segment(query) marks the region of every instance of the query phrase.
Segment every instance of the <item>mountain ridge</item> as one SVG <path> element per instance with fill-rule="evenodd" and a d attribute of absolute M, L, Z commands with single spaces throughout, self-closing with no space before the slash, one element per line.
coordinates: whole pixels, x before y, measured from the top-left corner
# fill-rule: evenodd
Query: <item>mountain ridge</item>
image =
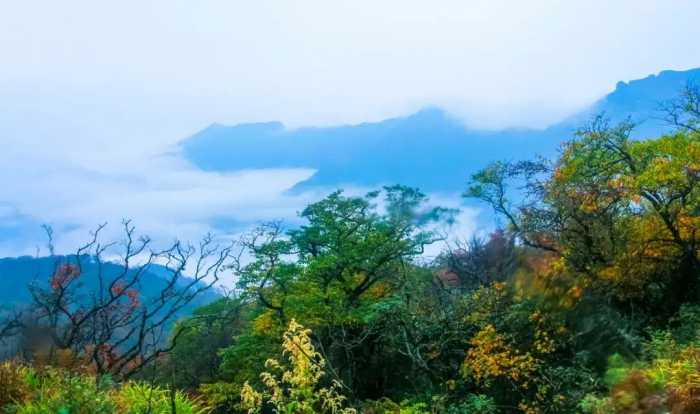
<path fill-rule="evenodd" d="M 33 285 L 43 288 L 47 288 L 51 277 L 60 263 L 77 263 L 77 255 L 72 255 L 4 257 L 0 258 L 0 312 L 9 308 L 30 304 L 32 298 L 28 286 Z M 102 273 L 104 279 L 107 283 L 123 274 L 124 268 L 121 264 L 108 261 L 103 261 L 98 264 L 93 257 L 85 255 L 80 257 L 81 269 L 81 275 L 78 281 L 81 287 L 87 291 L 96 291 L 98 282 L 98 272 Z M 169 281 L 170 273 L 166 268 L 157 264 L 150 264 L 139 278 L 138 289 L 145 297 L 152 298 L 157 297 Z M 187 314 L 193 309 L 221 297 L 215 289 L 211 289 L 194 299 L 192 304 L 185 307 L 179 316 Z M 180 284 L 191 282 L 192 278 L 182 275 Z M 138 267 L 132 269 L 128 275 L 137 272 Z"/>
<path fill-rule="evenodd" d="M 460 192 L 471 174 L 494 160 L 530 158 L 534 155 L 552 156 L 560 143 L 570 138 L 573 132 L 595 114 L 604 113 L 613 121 L 620 121 L 631 115 L 634 121 L 642 121 L 637 131 L 638 136 L 658 135 L 666 131 L 665 126 L 652 117 L 659 101 L 673 98 L 687 82 L 700 78 L 700 68 L 686 71 L 663 71 L 645 78 L 618 83 L 615 89 L 586 109 L 544 129 L 512 128 L 497 130 L 482 130 L 470 128 L 444 110 L 432 105 L 412 114 L 373 122 L 327 127 L 306 127 L 288 129 L 280 122 L 247 123 L 231 126 L 214 124 L 180 142 L 180 149 L 185 158 L 203 170 L 223 172 L 249 168 L 314 168 L 317 173 L 291 190 L 298 191 L 314 187 L 375 186 L 387 184 L 403 184 L 418 187 L 427 191 Z"/>
<path fill-rule="evenodd" d="M 700 68 L 686 71 L 665 70 L 641 79 L 618 83 L 614 90 L 587 108 L 544 129 L 512 128 L 497 130 L 472 129 L 438 106 L 427 106 L 416 113 L 380 121 L 328 127 L 306 127 L 288 129 L 280 122 L 247 123 L 230 126 L 214 124 L 180 142 L 180 150 L 185 158 L 203 170 L 224 172 L 242 169 L 269 168 L 312 168 L 317 172 L 307 180 L 296 185 L 292 190 L 297 191 L 315 187 L 376 186 L 387 184 L 403 184 L 418 187 L 427 191 L 452 192 L 461 191 L 470 175 L 494 160 L 530 158 L 534 155 L 554 156 L 559 143 L 570 138 L 573 132 L 595 114 L 604 113 L 615 123 L 629 116 L 642 123 L 635 133 L 640 136 L 660 135 L 668 129 L 653 116 L 659 102 L 673 98 L 687 82 L 700 79 Z"/>

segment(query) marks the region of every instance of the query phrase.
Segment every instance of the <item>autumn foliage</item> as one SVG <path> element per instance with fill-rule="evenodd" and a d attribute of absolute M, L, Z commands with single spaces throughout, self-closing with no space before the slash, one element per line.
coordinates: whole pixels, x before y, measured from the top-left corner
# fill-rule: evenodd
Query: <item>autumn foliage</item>
<path fill-rule="evenodd" d="M 38 394 L 27 373 L 41 372 L 61 390 L 73 390 L 106 378 L 116 382 L 90 402 L 119 412 L 120 407 L 145 403 L 138 396 L 148 392 L 156 397 L 165 413 L 180 403 L 184 412 L 244 413 L 492 414 L 497 413 L 688 414 L 700 412 L 700 131 L 700 112 L 681 111 L 700 101 L 700 91 L 690 88 L 683 96 L 691 102 L 674 106 L 676 125 L 665 136 L 637 139 L 629 122 L 613 124 L 598 116 L 562 146 L 558 158 L 494 163 L 473 176 L 464 195 L 493 209 L 501 226 L 486 236 L 462 240 L 444 231 L 454 222 L 455 210 L 436 207 L 417 189 L 393 185 L 358 197 L 337 191 L 303 209 L 298 224 L 264 223 L 243 236 L 231 247 L 213 250 L 210 237 L 197 250 L 178 244 L 148 257 L 169 263 L 170 283 L 150 297 L 140 289 L 140 266 L 104 281 L 91 303 L 81 302 L 79 288 L 87 275 L 76 261 L 60 263 L 42 287 L 31 287 L 35 303 L 30 312 L 0 328 L 0 337 L 13 337 L 28 350 L 0 367 L 0 404 L 13 409 L 43 401 L 59 405 L 69 392 Z M 174 315 L 221 271 L 232 272 L 236 286 L 223 297 L 176 321 Z M 145 253 L 149 242 L 132 240 L 127 226 L 129 260 Z M 181 279 L 191 259 L 195 269 L 211 269 L 188 284 Z M 102 253 L 93 242 L 91 258 L 100 261 Z M 443 248 L 435 257 L 426 255 L 428 246 Z M 205 257 L 193 260 L 194 250 Z"/>

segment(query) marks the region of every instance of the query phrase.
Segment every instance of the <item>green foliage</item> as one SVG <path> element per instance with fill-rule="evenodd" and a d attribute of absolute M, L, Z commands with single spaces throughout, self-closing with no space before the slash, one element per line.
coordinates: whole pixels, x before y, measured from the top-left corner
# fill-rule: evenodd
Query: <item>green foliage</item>
<path fill-rule="evenodd" d="M 609 387 L 611 387 L 620 382 L 629 374 L 630 367 L 626 362 L 620 354 L 614 354 L 609 357 L 608 363 L 608 368 L 605 373 L 604 380 L 605 384 Z"/>
<path fill-rule="evenodd" d="M 320 382 L 326 375 L 325 370 L 326 362 L 323 358 L 315 349 L 309 336 L 311 332 L 292 320 L 283 336 L 282 348 L 287 359 L 286 365 L 270 358 L 266 363 L 266 367 L 272 372 L 262 372 L 260 376 L 265 388 L 261 393 L 257 391 L 246 382 L 241 391 L 241 404 L 249 414 L 259 413 L 267 403 L 273 407 L 273 411 L 278 414 L 288 413 L 303 414 L 355 414 L 356 410 L 344 407 L 347 398 L 341 393 L 342 384 L 336 380 L 331 382 L 331 386 L 325 387 L 321 386 Z"/>
<path fill-rule="evenodd" d="M 487 201 L 499 213 L 506 217 L 512 229 L 524 244 L 556 253 L 564 259 L 563 268 L 572 285 L 583 285 L 598 294 L 610 296 L 619 301 L 638 301 L 646 306 L 672 313 L 683 300 L 697 299 L 698 286 L 693 275 L 698 269 L 696 228 L 698 224 L 695 212 L 700 208 L 700 187 L 697 182 L 700 163 L 700 135 L 684 132 L 645 141 L 634 141 L 629 138 L 632 125 L 626 123 L 611 127 L 600 117 L 580 132 L 578 138 L 566 144 L 560 159 L 553 164 L 547 162 L 506 164 L 498 163 L 475 175 L 467 195 Z M 525 202 L 513 206 L 507 191 L 512 180 L 525 188 Z"/>
<path fill-rule="evenodd" d="M 199 389 L 203 399 L 209 405 L 212 407 L 212 412 L 219 413 L 228 413 L 242 410 L 240 403 L 240 397 L 243 386 L 235 383 L 219 381 L 219 382 L 201 385 Z"/>
<path fill-rule="evenodd" d="M 28 398 L 30 390 L 26 380 L 28 375 L 32 374 L 32 370 L 14 361 L 5 361 L 0 364 L 0 408 L 20 403 Z"/>
<path fill-rule="evenodd" d="M 399 404 L 385 397 L 381 399 L 373 401 L 365 401 L 361 406 L 361 413 L 366 414 L 428 414 L 433 413 L 456 414 L 495 414 L 499 412 L 496 406 L 494 399 L 485 395 L 470 394 L 465 398 L 445 404 L 445 396 L 435 396 L 427 402 L 418 399 L 404 400 Z"/>
<path fill-rule="evenodd" d="M 22 401 L 17 402 L 6 407 L 6 412 L 14 414 L 70 414 L 117 413 L 117 407 L 108 395 L 112 384 L 107 377 L 100 380 L 93 377 L 76 374 L 49 368 L 40 372 L 32 369 L 26 368 L 24 379 L 28 392 Z"/>
<path fill-rule="evenodd" d="M 628 361 L 618 355 L 612 355 L 609 360 L 609 366 L 604 378 L 609 391 L 608 395 L 590 394 L 583 397 L 580 406 L 584 412 L 593 413 L 613 412 L 617 413 L 638 412 L 656 412 L 695 413 L 700 407 L 700 348 L 696 347 L 698 337 L 686 344 L 678 342 L 671 331 L 657 331 L 652 333 L 644 345 L 644 360 Z"/>
<path fill-rule="evenodd" d="M 170 414 L 174 412 L 185 414 L 205 414 L 212 411 L 197 399 L 192 399 L 179 390 L 170 390 L 142 383 L 132 382 L 117 385 L 107 376 L 99 377 L 46 367 L 39 370 L 16 363 L 7 363 L 0 364 L 0 388 L 3 392 L 3 398 L 0 402 L 0 412 L 11 414 L 141 414 L 145 413 L 160 414 Z"/>
<path fill-rule="evenodd" d="M 236 395 L 240 395 L 240 390 L 246 381 L 256 383 L 260 374 L 265 368 L 265 361 L 270 358 L 278 358 L 280 355 L 280 343 L 278 339 L 268 335 L 250 333 L 234 337 L 232 345 L 221 350 L 220 351 L 222 362 L 220 370 L 222 379 L 237 388 Z"/>
<path fill-rule="evenodd" d="M 246 324 L 245 308 L 240 300 L 232 298 L 222 298 L 196 309 L 191 316 L 178 322 L 175 328 L 175 332 L 179 332 L 175 346 L 165 359 L 159 361 L 156 376 L 160 376 L 162 381 L 172 385 L 190 390 L 195 390 L 203 383 L 211 383 L 221 379 L 220 370 L 223 360 L 220 350 L 228 347 L 234 343 L 234 337 L 240 334 Z M 152 371 L 144 373 L 144 378 L 152 378 Z"/>
<path fill-rule="evenodd" d="M 671 324 L 673 328 L 671 332 L 674 338 L 680 343 L 685 344 L 697 340 L 700 336 L 700 305 L 696 304 L 683 304 L 680 308 L 678 315 L 670 320 Z"/>
<path fill-rule="evenodd" d="M 525 258 L 511 281 L 514 289 L 508 301 L 479 312 L 480 329 L 472 338 L 465 363 L 467 375 L 500 403 L 513 404 L 501 396 L 507 381 L 520 401 L 517 407 L 526 412 L 653 412 L 666 408 L 674 412 L 694 412 L 694 378 L 698 371 L 694 348 L 700 322 L 696 308 L 700 298 L 700 252 L 697 248 L 700 238 L 700 136 L 695 129 L 685 127 L 673 134 L 649 140 L 630 140 L 631 124 L 626 122 L 612 127 L 600 116 L 564 146 L 559 160 L 494 164 L 475 175 L 466 195 L 485 201 L 509 224 L 508 230 L 525 247 Z M 536 337 L 527 335 L 527 324 L 520 311 L 534 308 L 544 324 L 529 324 Z M 537 333 L 543 330 L 551 341 L 536 339 Z M 599 393 L 604 384 L 610 389 L 610 396 Z M 697 119 L 697 113 L 687 113 L 685 119 Z M 607 360 L 607 372 L 600 371 Z"/>
<path fill-rule="evenodd" d="M 403 401 L 400 406 L 399 414 L 430 414 L 430 412 L 428 404 L 423 402 L 417 402 Z"/>
<path fill-rule="evenodd" d="M 423 255 L 426 246 L 443 238 L 436 226 L 450 225 L 454 211 L 429 206 L 426 196 L 414 189 L 394 185 L 358 198 L 338 191 L 306 207 L 300 214 L 302 224 L 288 231 L 279 222 L 263 225 L 239 241 L 240 253 L 231 257 L 240 297 L 213 302 L 179 323 L 172 352 L 148 366 L 156 385 L 134 382 L 115 384 L 79 374 L 7 364 L 0 365 L 0 401 L 10 413 L 170 413 L 174 405 L 178 413 L 230 412 L 269 413 L 463 414 L 658 413 L 690 414 L 700 412 L 700 149 L 696 116 L 685 114 L 683 127 L 671 135 L 645 140 L 630 140 L 631 124 L 610 125 L 599 117 L 563 146 L 559 159 L 495 163 L 474 176 L 465 195 L 487 202 L 508 225 L 486 239 L 452 244 L 432 262 Z M 200 395 L 193 399 L 175 386 Z"/>
<path fill-rule="evenodd" d="M 210 408 L 202 404 L 200 401 L 191 399 L 178 390 L 170 390 L 146 384 L 130 382 L 119 387 L 112 397 L 113 401 L 119 408 L 119 414 L 140 414 L 144 413 L 161 414 L 170 414 L 174 413 L 191 414 L 205 414 L 211 412 Z"/>
<path fill-rule="evenodd" d="M 494 399 L 485 395 L 470 394 L 464 402 L 460 404 L 451 405 L 446 409 L 446 414 L 496 414 L 498 410 L 495 404 Z"/>
<path fill-rule="evenodd" d="M 613 405 L 612 400 L 608 397 L 602 397 L 592 394 L 587 394 L 581 401 L 578 406 L 581 412 L 588 414 L 610 414 L 615 412 L 615 409 Z"/>
<path fill-rule="evenodd" d="M 363 402 L 360 412 L 364 414 L 375 414 L 394 413 L 398 413 L 401 409 L 400 405 L 396 403 L 387 397 L 380 398 L 382 399 L 372 401 L 372 400 Z"/>
<path fill-rule="evenodd" d="M 399 403 L 397 403 L 387 398 L 383 398 L 375 401 L 366 401 L 362 404 L 361 413 L 366 414 L 430 414 L 431 412 L 430 406 L 426 402 L 411 400 L 404 400 Z"/>
<path fill-rule="evenodd" d="M 426 228 L 428 224 L 449 222 L 452 211 L 428 206 L 426 196 L 414 189 L 397 186 L 385 188 L 383 192 L 372 192 L 363 197 L 347 197 L 338 191 L 304 209 L 300 215 L 306 224 L 285 233 L 277 222 L 261 227 L 241 241 L 242 249 L 254 259 L 247 263 L 234 263 L 244 297 L 258 304 L 259 310 L 253 322 L 252 336 L 242 336 L 241 341 L 222 353 L 225 368 L 236 366 L 243 355 L 237 350 L 247 347 L 243 340 L 279 338 L 287 321 L 294 318 L 313 329 L 329 363 L 336 368 L 337 377 L 364 397 L 371 396 L 390 384 L 381 366 L 386 359 L 405 360 L 399 364 L 410 366 L 415 354 L 403 355 L 384 344 L 391 336 L 383 334 L 383 330 L 394 323 L 393 319 L 405 298 L 403 289 L 416 272 L 426 274 L 415 266 L 414 261 L 423 253 L 425 246 L 439 239 L 438 235 Z M 387 355 L 381 359 L 373 350 L 387 349 Z M 381 208 L 377 205 L 380 201 L 385 204 Z"/>

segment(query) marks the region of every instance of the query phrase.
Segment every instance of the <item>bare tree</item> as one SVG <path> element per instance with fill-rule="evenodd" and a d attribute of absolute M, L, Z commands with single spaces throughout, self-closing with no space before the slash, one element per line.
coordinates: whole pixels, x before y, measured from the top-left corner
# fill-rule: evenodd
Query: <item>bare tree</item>
<path fill-rule="evenodd" d="M 677 98 L 664 102 L 659 105 L 659 109 L 662 114 L 662 119 L 671 125 L 684 130 L 700 133 L 700 85 L 689 81 L 684 87 Z"/>
<path fill-rule="evenodd" d="M 29 286 L 32 302 L 23 313 L 12 318 L 0 329 L 6 336 L 17 335 L 35 352 L 39 347 L 51 361 L 60 351 L 69 351 L 72 356 L 87 364 L 99 375 L 108 373 L 120 378 L 128 378 L 159 357 L 173 349 L 186 324 L 179 326 L 173 331 L 175 319 L 183 314 L 196 298 L 215 285 L 225 262 L 230 255 L 230 246 L 220 247 L 209 234 L 196 246 L 175 242 L 163 249 L 155 249 L 150 238 L 136 236 L 134 227 L 130 221 L 123 221 L 124 241 L 103 243 L 100 236 L 105 225 L 99 226 L 91 235 L 91 239 L 72 255 L 58 257 L 48 285 L 36 283 Z M 52 233 L 49 229 L 50 252 L 53 252 Z M 108 260 L 115 250 L 118 260 Z"/>
<path fill-rule="evenodd" d="M 486 239 L 473 237 L 467 241 L 457 240 L 447 245 L 447 249 L 436 259 L 436 264 L 439 268 L 437 275 L 439 282 L 448 287 L 458 287 L 464 290 L 469 291 L 494 282 L 501 282 L 507 280 L 515 271 L 517 267 L 517 257 L 515 249 L 515 238 L 510 234 L 502 230 L 496 230 Z"/>

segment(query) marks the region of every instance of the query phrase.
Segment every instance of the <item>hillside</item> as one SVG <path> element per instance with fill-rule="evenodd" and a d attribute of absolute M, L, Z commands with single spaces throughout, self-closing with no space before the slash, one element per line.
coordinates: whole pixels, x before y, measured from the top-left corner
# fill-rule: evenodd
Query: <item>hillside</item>
<path fill-rule="evenodd" d="M 68 262 L 75 263 L 75 256 L 34 257 L 24 256 L 15 258 L 0 258 L 0 311 L 14 308 L 28 304 L 31 300 L 31 296 L 28 286 L 33 285 L 43 288 L 48 287 L 49 281 L 58 263 Z M 98 292 L 98 271 L 102 272 L 104 279 L 107 284 L 123 272 L 123 266 L 105 261 L 100 264 L 101 270 L 98 270 L 98 264 L 88 256 L 81 258 L 82 273 L 76 287 L 85 292 Z M 170 272 L 165 268 L 158 265 L 151 265 L 142 275 L 136 287 L 145 300 L 155 298 L 166 285 Z M 181 311 L 180 316 L 188 314 L 194 309 L 216 299 L 220 296 L 212 290 L 194 299 L 191 304 Z M 181 284 L 191 279 L 183 278 Z"/>

